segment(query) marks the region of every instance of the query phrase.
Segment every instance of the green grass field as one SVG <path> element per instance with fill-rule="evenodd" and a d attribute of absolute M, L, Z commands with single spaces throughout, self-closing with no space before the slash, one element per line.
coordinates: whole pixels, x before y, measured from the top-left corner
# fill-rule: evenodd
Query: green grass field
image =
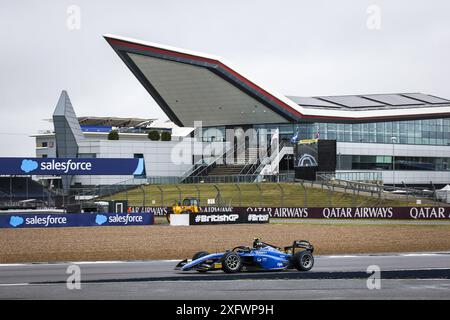
<path fill-rule="evenodd" d="M 113 194 L 102 198 L 106 200 L 128 200 L 130 206 L 170 206 L 175 202 L 186 197 L 199 197 L 201 205 L 207 205 L 207 199 L 215 199 L 217 205 L 248 206 L 305 206 L 314 207 L 337 206 L 397 206 L 414 205 L 414 202 L 404 202 L 396 200 L 379 200 L 375 194 L 374 197 L 357 195 L 341 192 L 331 192 L 326 189 L 320 189 L 308 187 L 303 187 L 299 184 L 289 183 L 267 183 L 255 184 L 247 183 L 245 184 L 194 184 L 162 185 L 148 185 Z"/>

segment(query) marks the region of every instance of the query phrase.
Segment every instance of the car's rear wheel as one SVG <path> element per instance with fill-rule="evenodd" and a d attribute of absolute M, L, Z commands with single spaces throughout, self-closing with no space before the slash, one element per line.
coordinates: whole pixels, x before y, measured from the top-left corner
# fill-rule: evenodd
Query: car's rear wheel
<path fill-rule="evenodd" d="M 231 251 L 226 253 L 225 253 L 222 259 L 222 270 L 227 273 L 235 273 L 240 271 L 242 267 L 242 262 L 240 256 L 236 253 Z"/>
<path fill-rule="evenodd" d="M 292 262 L 294 267 L 299 271 L 308 271 L 313 267 L 314 263 L 314 258 L 311 252 L 307 250 L 303 250 L 305 251 L 300 251 L 295 253 L 292 258 Z"/>

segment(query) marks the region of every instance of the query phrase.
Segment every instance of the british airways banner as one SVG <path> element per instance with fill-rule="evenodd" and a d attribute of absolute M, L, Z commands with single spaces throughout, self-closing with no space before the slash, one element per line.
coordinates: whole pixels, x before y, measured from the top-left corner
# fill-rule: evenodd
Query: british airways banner
<path fill-rule="evenodd" d="M 0 174 L 5 175 L 142 175 L 144 171 L 144 158 L 0 158 Z"/>
<path fill-rule="evenodd" d="M 104 226 L 125 226 L 148 225 L 154 224 L 154 216 L 152 213 L 132 214 L 106 213 L 90 213 L 54 214 L 52 213 L 48 214 L 42 213 L 38 214 L 20 213 L 15 213 L 13 214 L 0 214 L 0 228 L 39 228 L 62 227 L 86 227 L 93 226 L 97 227 Z"/>

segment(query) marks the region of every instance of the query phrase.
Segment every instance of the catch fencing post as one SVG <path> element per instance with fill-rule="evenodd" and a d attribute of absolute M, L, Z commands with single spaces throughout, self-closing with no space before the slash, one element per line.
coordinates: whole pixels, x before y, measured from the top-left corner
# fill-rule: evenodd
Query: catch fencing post
<path fill-rule="evenodd" d="M 280 195 L 280 200 L 281 206 L 284 206 L 284 191 L 282 187 L 278 182 L 277 185 L 279 188 L 281 192 Z"/>
<path fill-rule="evenodd" d="M 109 184 L 107 187 L 107 189 L 109 200 L 114 200 L 112 199 L 112 195 Z"/>
<path fill-rule="evenodd" d="M 434 205 L 438 204 L 437 203 L 437 198 L 436 189 L 433 183 L 430 181 L 431 185 L 432 185 L 433 193 L 433 197 Z"/>
<path fill-rule="evenodd" d="M 332 204 L 332 191 L 331 187 L 327 184 L 324 185 L 328 188 L 328 199 L 329 205 L 331 208 Z"/>
<path fill-rule="evenodd" d="M 242 192 L 240 187 L 239 184 L 235 184 L 236 188 L 237 187 L 239 194 L 239 206 L 242 206 Z"/>
<path fill-rule="evenodd" d="M 158 185 L 156 185 L 156 186 L 160 192 L 161 206 L 164 206 L 164 192 L 162 188 Z"/>
<path fill-rule="evenodd" d="M 382 188 L 380 184 L 378 187 L 378 197 L 381 202 L 382 191 Z"/>
<path fill-rule="evenodd" d="M 175 184 L 175 186 L 179 193 L 179 202 L 183 201 L 182 200 L 181 194 L 182 192 L 178 185 Z"/>
<path fill-rule="evenodd" d="M 220 207 L 221 199 L 221 194 L 220 190 L 216 184 L 213 184 L 213 186 L 216 190 L 217 192 L 216 197 L 218 200 L 219 205 Z"/>
<path fill-rule="evenodd" d="M 146 196 L 144 187 L 142 185 L 143 184 L 139 185 L 139 186 L 143 193 L 143 201 L 142 206 L 145 207 L 146 201 Z"/>
<path fill-rule="evenodd" d="M 258 189 L 259 193 L 259 198 L 258 196 L 259 200 L 259 205 L 261 208 L 262 204 L 262 190 L 260 186 L 259 187 L 259 183 L 257 183 L 255 184 Z"/>
<path fill-rule="evenodd" d="M 304 181 L 302 180 L 301 179 L 300 184 L 304 192 L 304 207 L 307 207 L 307 190 L 305 186 L 304 185 Z"/>
<path fill-rule="evenodd" d="M 197 196 L 199 203 L 200 201 L 200 189 L 199 188 L 195 183 L 194 186 L 197 192 Z"/>

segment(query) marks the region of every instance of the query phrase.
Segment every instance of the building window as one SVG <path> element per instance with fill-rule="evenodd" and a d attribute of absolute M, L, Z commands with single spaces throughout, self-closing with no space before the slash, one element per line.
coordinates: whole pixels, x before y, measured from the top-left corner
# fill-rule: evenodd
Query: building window
<path fill-rule="evenodd" d="M 79 153 L 77 157 L 80 158 L 96 158 L 96 154 L 94 153 Z"/>
<path fill-rule="evenodd" d="M 415 157 L 395 156 L 395 170 L 407 170 L 430 171 L 449 171 L 448 163 L 450 163 L 450 158 L 432 157 Z M 393 158 L 392 156 L 387 156 L 379 155 L 375 156 L 357 155 L 350 155 L 351 159 L 351 170 L 392 170 L 393 168 L 392 164 Z"/>

